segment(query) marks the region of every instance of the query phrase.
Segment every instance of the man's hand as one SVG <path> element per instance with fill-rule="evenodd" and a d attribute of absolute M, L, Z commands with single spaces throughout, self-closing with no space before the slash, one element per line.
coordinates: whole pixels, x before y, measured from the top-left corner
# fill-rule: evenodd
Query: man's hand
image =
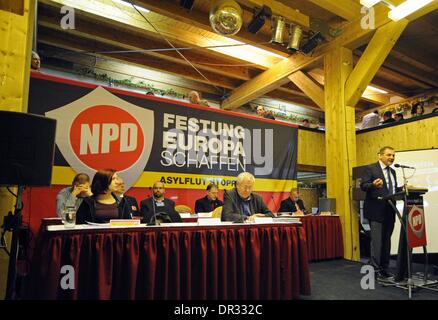
<path fill-rule="evenodd" d="M 80 194 L 87 195 L 85 196 L 90 196 L 92 195 L 91 191 L 90 186 L 89 184 L 78 184 L 80 185 L 75 185 L 73 188 L 72 195 L 76 197 Z"/>
<path fill-rule="evenodd" d="M 258 213 L 251 215 L 247 220 L 247 221 L 252 222 L 254 221 L 255 217 L 265 217 L 265 214 L 259 213 Z"/>
<path fill-rule="evenodd" d="M 373 185 L 377 188 L 381 188 L 383 185 L 383 180 L 379 178 L 377 180 L 376 178 L 373 182 Z"/>

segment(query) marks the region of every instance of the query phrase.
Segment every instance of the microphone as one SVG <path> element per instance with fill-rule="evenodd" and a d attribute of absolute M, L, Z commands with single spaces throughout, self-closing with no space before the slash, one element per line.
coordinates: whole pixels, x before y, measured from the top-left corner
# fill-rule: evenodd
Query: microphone
<path fill-rule="evenodd" d="M 400 164 L 394 164 L 394 167 L 399 168 L 416 169 L 413 167 Z"/>
<path fill-rule="evenodd" d="M 279 208 L 277 204 L 273 195 L 271 193 L 271 198 L 275 206 L 275 209 L 278 210 Z"/>

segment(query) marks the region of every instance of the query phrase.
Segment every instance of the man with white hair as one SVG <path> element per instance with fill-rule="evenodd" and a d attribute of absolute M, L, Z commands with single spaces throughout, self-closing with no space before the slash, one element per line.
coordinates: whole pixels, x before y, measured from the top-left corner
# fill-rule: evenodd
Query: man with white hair
<path fill-rule="evenodd" d="M 239 174 L 236 180 L 236 187 L 230 191 L 224 191 L 224 202 L 222 214 L 222 221 L 232 221 L 236 222 L 253 221 L 255 217 L 265 217 L 263 216 L 273 217 L 272 212 L 268 209 L 261 196 L 258 195 L 252 192 L 255 181 L 255 177 L 250 173 L 244 172 Z"/>

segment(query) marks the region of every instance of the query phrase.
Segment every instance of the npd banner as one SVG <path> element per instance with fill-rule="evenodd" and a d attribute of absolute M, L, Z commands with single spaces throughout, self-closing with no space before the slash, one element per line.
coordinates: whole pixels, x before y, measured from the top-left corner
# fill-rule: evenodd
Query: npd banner
<path fill-rule="evenodd" d="M 76 172 L 86 172 L 92 177 L 97 169 L 115 168 L 125 181 L 127 187 L 150 187 L 157 179 L 165 182 L 167 188 L 186 189 L 204 189 L 211 181 L 215 182 L 222 188 L 231 188 L 236 177 L 240 172 L 247 171 L 257 176 L 255 191 L 272 192 L 282 192 L 287 190 L 295 183 L 297 155 L 297 127 L 259 119 L 258 118 L 140 94 L 52 77 L 34 73 L 31 82 L 28 112 L 43 115 L 57 120 L 57 126 L 54 183 L 68 185 L 71 181 L 71 175 L 64 177 L 66 171 L 61 168 L 70 167 Z"/>

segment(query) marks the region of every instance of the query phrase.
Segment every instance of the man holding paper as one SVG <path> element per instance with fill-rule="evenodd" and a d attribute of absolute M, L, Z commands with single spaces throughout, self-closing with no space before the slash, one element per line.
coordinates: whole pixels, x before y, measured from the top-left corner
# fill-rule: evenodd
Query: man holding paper
<path fill-rule="evenodd" d="M 258 195 L 252 192 L 255 181 L 255 177 L 250 173 L 244 172 L 239 174 L 236 180 L 236 187 L 230 191 L 224 190 L 224 204 L 222 214 L 222 221 L 233 221 L 235 222 L 254 221 L 255 217 L 273 217 L 272 212 L 268 209 L 261 196 Z"/>

